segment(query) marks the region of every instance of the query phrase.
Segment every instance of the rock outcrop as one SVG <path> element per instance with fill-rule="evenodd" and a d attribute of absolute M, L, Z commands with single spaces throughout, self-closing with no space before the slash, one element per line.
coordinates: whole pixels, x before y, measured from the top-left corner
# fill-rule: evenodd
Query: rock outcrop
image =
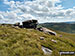
<path fill-rule="evenodd" d="M 41 27 L 36 29 L 40 30 L 39 31 L 50 34 L 51 35 L 55 35 L 56 36 L 57 35 L 56 32 L 53 31 L 44 27 Z"/>
<path fill-rule="evenodd" d="M 51 35 L 55 35 L 56 36 L 57 35 L 56 32 L 53 31 L 44 27 L 38 27 L 40 28 L 37 27 L 38 23 L 38 21 L 36 20 L 29 20 L 22 22 L 22 24 L 21 26 L 19 22 L 14 24 L 14 26 L 17 26 L 21 28 L 25 28 L 36 29 L 42 32 L 47 33 Z"/>
<path fill-rule="evenodd" d="M 21 28 L 31 28 L 36 29 L 38 24 L 38 21 L 36 20 L 29 20 L 22 22 L 22 24 L 21 26 L 19 22 L 18 22 L 13 25 L 16 26 L 17 26 Z"/>
<path fill-rule="evenodd" d="M 36 20 L 30 20 L 22 22 L 23 26 L 23 28 L 32 28 L 36 29 L 38 24 L 38 21 Z"/>

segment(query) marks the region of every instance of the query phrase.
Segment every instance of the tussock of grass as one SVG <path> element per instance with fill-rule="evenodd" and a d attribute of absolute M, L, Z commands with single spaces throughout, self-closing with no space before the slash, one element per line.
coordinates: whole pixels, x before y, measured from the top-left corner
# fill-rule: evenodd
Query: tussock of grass
<path fill-rule="evenodd" d="M 60 37 L 50 35 L 42 33 L 42 32 L 32 29 L 27 29 L 13 28 L 10 26 L 5 27 L 7 26 L 0 26 L 0 56 L 46 56 L 41 49 L 42 46 L 46 47 L 52 50 L 53 50 L 53 52 L 51 56 L 59 56 L 59 53 L 57 52 L 62 51 L 75 51 L 75 42 L 67 38 L 63 38 L 66 36 L 67 36 L 64 32 L 64 37 L 60 38 Z M 40 40 L 40 37 L 45 37 L 45 40 Z M 53 39 L 57 41 L 57 43 L 55 43 L 51 41 Z"/>

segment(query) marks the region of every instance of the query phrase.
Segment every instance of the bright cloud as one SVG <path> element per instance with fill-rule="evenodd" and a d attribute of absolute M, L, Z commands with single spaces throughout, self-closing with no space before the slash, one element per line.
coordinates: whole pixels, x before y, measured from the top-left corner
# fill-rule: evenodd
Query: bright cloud
<path fill-rule="evenodd" d="M 43 23 L 44 22 L 60 22 L 71 21 L 75 21 L 75 15 L 74 17 L 75 13 L 75 7 L 74 7 L 71 9 L 63 9 L 62 5 L 55 6 L 56 3 L 60 3 L 63 1 L 57 0 L 41 0 L 27 1 L 19 2 L 21 1 L 15 1 L 17 2 L 13 1 L 9 1 L 8 3 L 8 0 L 4 0 L 4 4 L 9 5 L 10 6 L 9 10 L 11 11 L 4 12 L 0 12 L 0 18 L 1 22 L 2 20 L 7 23 L 14 23 L 19 21 L 20 22 L 25 20 L 34 19 L 40 20 L 38 21 Z"/>

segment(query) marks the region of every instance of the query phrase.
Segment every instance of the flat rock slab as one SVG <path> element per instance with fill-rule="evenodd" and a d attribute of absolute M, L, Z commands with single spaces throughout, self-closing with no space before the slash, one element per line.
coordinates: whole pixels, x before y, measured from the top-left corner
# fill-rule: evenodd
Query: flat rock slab
<path fill-rule="evenodd" d="M 52 50 L 51 50 L 47 48 L 42 46 L 42 51 L 43 49 L 44 54 L 51 55 L 52 54 Z"/>

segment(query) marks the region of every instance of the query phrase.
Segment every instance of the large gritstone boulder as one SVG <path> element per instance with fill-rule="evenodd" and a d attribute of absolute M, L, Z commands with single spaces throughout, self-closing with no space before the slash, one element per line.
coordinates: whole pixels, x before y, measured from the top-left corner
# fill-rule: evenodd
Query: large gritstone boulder
<path fill-rule="evenodd" d="M 55 35 L 56 36 L 57 35 L 56 32 L 53 31 L 44 27 L 41 27 L 36 29 L 40 30 L 39 31 L 50 34 L 51 35 Z"/>
<path fill-rule="evenodd" d="M 24 28 L 32 28 L 36 29 L 38 24 L 38 21 L 36 20 L 28 20 L 23 22 L 22 21 L 23 27 Z"/>

